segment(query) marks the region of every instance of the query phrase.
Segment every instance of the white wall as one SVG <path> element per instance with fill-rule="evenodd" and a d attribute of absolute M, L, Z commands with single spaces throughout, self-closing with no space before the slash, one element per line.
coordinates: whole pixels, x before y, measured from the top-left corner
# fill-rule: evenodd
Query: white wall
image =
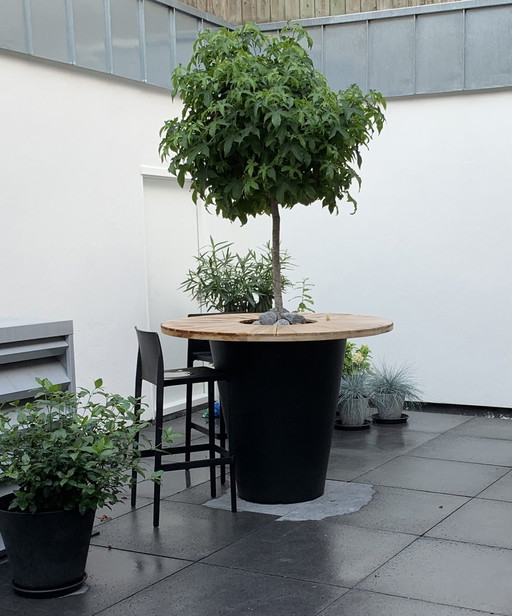
<path fill-rule="evenodd" d="M 217 240 L 234 240 L 240 249 L 262 245 L 270 234 L 270 220 L 251 220 L 245 228 L 214 217 L 191 205 L 189 194 L 151 170 L 162 168 L 157 152 L 159 127 L 177 110 L 165 91 L 88 72 L 1 54 L 2 108 L 0 127 L 3 161 L 0 171 L 0 197 L 3 258 L 0 270 L 1 316 L 74 320 L 77 381 L 81 386 L 102 375 L 110 389 L 131 393 L 136 349 L 133 325 L 157 329 L 159 321 L 197 309 L 177 288 L 192 261 L 192 253 L 212 236 Z M 413 364 L 428 401 L 512 407 L 507 378 L 512 370 L 509 327 L 512 300 L 508 276 L 512 253 L 508 236 L 511 220 L 508 202 L 511 191 L 508 150 L 512 126 L 504 120 L 512 102 L 512 92 L 391 100 L 385 129 L 365 154 L 358 214 L 350 217 L 348 205 L 342 205 L 339 217 L 331 216 L 316 205 L 283 213 L 283 243 L 299 266 L 295 278 L 307 276 L 315 283 L 314 294 L 318 311 L 363 313 L 391 317 L 396 323 L 394 332 L 367 340 L 376 358 Z M 172 362 L 185 356 L 179 341 L 163 340 Z"/>

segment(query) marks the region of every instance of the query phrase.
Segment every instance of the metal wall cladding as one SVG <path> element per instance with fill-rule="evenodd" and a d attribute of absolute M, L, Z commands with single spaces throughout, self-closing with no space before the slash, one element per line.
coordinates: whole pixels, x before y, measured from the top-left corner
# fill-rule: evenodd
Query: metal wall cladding
<path fill-rule="evenodd" d="M 112 46 L 113 71 L 116 75 L 137 80 L 145 79 L 142 71 L 141 60 L 140 26 L 139 15 L 139 4 L 137 0 L 110 0 L 110 15 Z"/>
<path fill-rule="evenodd" d="M 466 13 L 465 77 L 465 88 L 470 89 L 490 88 L 500 86 L 512 85 L 512 6 L 507 5 L 477 9 Z"/>
<path fill-rule="evenodd" d="M 172 69 L 171 48 L 171 32 L 170 13 L 168 7 L 163 6 L 155 3 L 144 3 L 144 22 L 147 81 L 152 84 L 170 88 L 170 77 Z"/>
<path fill-rule="evenodd" d="M 305 20 L 304 24 L 313 40 L 311 56 L 315 66 L 325 74 L 332 88 L 338 90 L 357 82 L 364 90 L 375 88 L 388 97 L 508 87 L 512 86 L 512 2 L 508 0 L 463 0 L 458 2 Z M 188 64 L 198 33 L 204 28 L 218 28 L 229 23 L 171 0 L 0 0 L 0 48 L 67 63 L 169 88 L 171 72 L 178 64 Z M 264 24 L 261 28 L 273 35 L 284 22 Z"/>
<path fill-rule="evenodd" d="M 27 44 L 26 27 L 28 18 L 23 0 L 3 0 L 0 6 L 0 48 L 26 53 L 30 53 L 29 45 Z"/>
<path fill-rule="evenodd" d="M 366 21 L 334 25 L 325 29 L 324 40 L 325 45 L 324 58 L 324 73 L 331 87 L 335 90 L 345 89 L 352 84 L 357 84 L 367 90 L 368 72 L 368 25 Z"/>
<path fill-rule="evenodd" d="M 103 0 L 73 0 L 73 26 L 75 38 L 76 52 L 76 62 L 78 66 L 105 72 L 110 72 L 110 68 L 107 55 L 106 38 L 105 6 Z"/>
<path fill-rule="evenodd" d="M 414 64 L 415 55 L 414 50 L 414 16 L 407 16 L 373 21 L 369 22 L 368 43 L 368 87 L 380 91 L 386 96 L 413 94 L 415 77 Z"/>
<path fill-rule="evenodd" d="M 463 73 L 464 69 L 464 14 L 461 10 L 456 12 L 435 13 L 416 16 L 416 93 L 431 93 L 462 90 L 464 83 Z"/>
<path fill-rule="evenodd" d="M 52 2 L 42 2 L 39 0 L 31 0 L 30 4 L 32 37 L 33 52 L 36 56 L 52 60 L 64 62 L 70 61 L 68 30 L 68 16 L 65 0 L 52 0 Z"/>

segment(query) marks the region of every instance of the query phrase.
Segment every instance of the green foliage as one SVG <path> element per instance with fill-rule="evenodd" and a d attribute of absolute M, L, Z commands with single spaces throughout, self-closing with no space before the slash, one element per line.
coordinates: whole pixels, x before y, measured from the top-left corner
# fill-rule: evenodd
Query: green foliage
<path fill-rule="evenodd" d="M 249 250 L 246 255 L 240 255 L 231 251 L 233 244 L 229 242 L 216 242 L 210 236 L 210 244 L 199 252 L 195 258 L 196 266 L 188 271 L 187 277 L 179 287 L 198 301 L 200 306 L 212 311 L 225 312 L 264 312 L 272 308 L 274 296 L 273 289 L 271 248 L 268 244 L 258 253 L 254 250 Z M 294 288 L 300 293 L 291 300 L 300 299 L 298 311 L 305 311 L 312 307 L 313 299 L 309 293 L 312 287 L 307 278 L 294 285 L 287 277 L 281 276 L 283 290 Z M 281 252 L 281 270 L 289 270 L 294 266 L 288 252 Z"/>
<path fill-rule="evenodd" d="M 371 367 L 370 361 L 371 355 L 371 349 L 366 345 L 362 345 L 358 347 L 355 343 L 348 341 L 346 343 L 343 365 L 343 375 L 348 375 L 356 373 L 369 371 Z"/>
<path fill-rule="evenodd" d="M 385 101 L 379 93 L 371 91 L 365 96 L 356 85 L 336 94 L 330 89 L 324 76 L 315 70 L 307 51 L 299 44 L 303 38 L 310 47 L 312 42 L 305 30 L 297 24 L 288 25 L 276 37 L 263 34 L 255 24 L 249 23 L 237 30 L 203 31 L 195 43 L 193 57 L 186 68 L 180 66 L 172 73 L 173 96 L 180 95 L 184 106 L 181 117 L 167 121 L 161 130 L 160 153 L 162 160 L 169 160 L 169 170 L 183 187 L 187 173 L 191 176 L 192 197 L 215 207 L 217 215 L 246 224 L 249 216 L 271 213 L 271 202 L 288 209 L 299 203 L 308 205 L 319 199 L 331 213 L 337 211 L 336 200 L 346 199 L 357 207 L 350 191 L 352 182 L 361 183 L 356 169 L 361 166 L 361 149 L 383 125 Z"/>
<path fill-rule="evenodd" d="M 0 475 L 18 486 L 11 507 L 32 512 L 73 509 L 77 507 L 82 512 L 118 502 L 120 493 L 130 480 L 132 468 L 142 475 L 140 460 L 133 446 L 135 434 L 147 424 L 139 421 L 140 411 L 136 411 L 137 400 L 132 397 L 125 398 L 105 392 L 101 379 L 96 380 L 92 392 L 82 388 L 76 393 L 64 391 L 46 379 L 36 379 L 43 389 L 37 393 L 34 401 L 23 405 L 15 403 L 13 411 L 0 413 Z"/>
<path fill-rule="evenodd" d="M 299 299 L 299 303 L 294 312 L 300 313 L 305 312 L 312 312 L 314 307 L 314 302 L 313 298 L 310 293 L 314 285 L 310 283 L 309 278 L 304 278 L 295 285 L 295 288 L 299 290 L 299 294 L 291 299 L 294 300 Z"/>

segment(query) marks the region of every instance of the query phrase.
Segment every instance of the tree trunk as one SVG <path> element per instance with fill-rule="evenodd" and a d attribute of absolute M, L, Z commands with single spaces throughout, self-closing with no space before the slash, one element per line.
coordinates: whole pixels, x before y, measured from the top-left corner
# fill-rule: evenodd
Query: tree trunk
<path fill-rule="evenodd" d="M 283 302 L 281 282 L 280 242 L 280 216 L 278 203 L 272 199 L 270 203 L 271 207 L 272 225 L 272 267 L 273 279 L 274 301 L 275 308 L 278 314 L 283 313 Z"/>

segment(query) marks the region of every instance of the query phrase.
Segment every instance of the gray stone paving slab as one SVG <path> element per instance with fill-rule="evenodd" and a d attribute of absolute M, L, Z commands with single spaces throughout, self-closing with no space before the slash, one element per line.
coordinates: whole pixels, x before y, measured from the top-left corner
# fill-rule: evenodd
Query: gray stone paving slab
<path fill-rule="evenodd" d="M 385 452 L 367 451 L 366 449 L 356 450 L 347 450 L 332 448 L 327 471 L 327 478 L 332 480 L 345 481 L 351 481 L 395 458 L 397 454 L 393 452 Z"/>
<path fill-rule="evenodd" d="M 450 434 L 455 434 L 475 437 L 512 440 L 512 419 L 507 419 L 474 417 L 469 421 L 451 430 Z"/>
<path fill-rule="evenodd" d="M 478 498 L 492 499 L 512 502 L 512 470 L 483 491 L 478 496 Z"/>
<path fill-rule="evenodd" d="M 274 517 L 266 515 L 243 512 L 236 513 L 183 503 L 164 500 L 161 504 L 160 525 L 156 530 L 152 524 L 152 507 L 146 507 L 131 514 L 113 520 L 100 527 L 100 536 L 92 538 L 92 544 L 100 546 L 110 545 L 115 548 L 182 559 L 198 560 L 232 543 L 264 525 L 271 523 Z"/>
<path fill-rule="evenodd" d="M 101 616 L 177 615 L 182 616 L 209 616 L 253 614 L 259 616 L 313 616 L 317 614 L 348 590 L 343 588 L 244 571 L 221 567 L 211 566 L 199 563 L 189 567 L 103 612 Z"/>
<path fill-rule="evenodd" d="M 219 551 L 207 558 L 205 562 L 269 574 L 338 585 L 346 587 L 352 587 L 414 540 L 412 535 L 377 531 L 332 523 L 328 519 L 320 521 L 273 523 Z"/>
<path fill-rule="evenodd" d="M 406 598 L 353 589 L 347 593 L 322 612 L 321 616 L 485 616 L 488 612 L 477 611 Z"/>
<path fill-rule="evenodd" d="M 333 436 L 331 448 L 332 451 L 360 451 L 363 449 L 369 453 L 373 452 L 378 453 L 387 453 L 391 452 L 397 455 L 404 453 L 424 443 L 437 436 L 436 434 L 408 429 L 404 429 L 404 425 L 383 425 L 373 424 L 369 430 L 359 431 L 351 431 L 335 430 Z"/>
<path fill-rule="evenodd" d="M 401 456 L 358 478 L 358 481 L 377 485 L 381 485 L 464 496 L 474 496 L 493 483 L 507 472 L 507 468 L 503 467 L 409 456 Z"/>
<path fill-rule="evenodd" d="M 512 616 L 512 550 L 503 549 L 429 538 L 420 538 L 363 581 L 358 588 L 379 592 L 504 615 Z"/>
<path fill-rule="evenodd" d="M 507 466 L 512 468 L 512 445 L 509 441 L 501 439 L 479 438 L 448 433 L 441 435 L 410 451 L 408 455 L 458 461 Z"/>
<path fill-rule="evenodd" d="M 467 416 L 452 414 L 429 412 L 425 412 L 413 410 L 407 410 L 406 413 L 410 416 L 405 426 L 411 430 L 435 433 L 442 433 L 464 424 L 472 418 Z M 394 426 L 385 426 L 392 429 Z"/>
<path fill-rule="evenodd" d="M 1 601 L 0 614 L 4 614 L 3 610 L 8 608 L 23 613 L 27 612 L 34 616 L 90 616 L 159 581 L 188 565 L 185 561 L 96 547 L 90 547 L 86 570 L 88 574 L 88 578 L 84 586 L 76 593 L 65 597 L 39 600 L 21 597 L 14 594 L 10 587 L 9 565 L 0 565 L 0 585 Z"/>
<path fill-rule="evenodd" d="M 480 499 L 473 499 L 427 533 L 428 536 L 504 548 L 512 549 L 512 503 Z"/>
<path fill-rule="evenodd" d="M 356 512 L 344 515 L 331 520 L 340 523 L 381 530 L 421 535 L 434 526 L 468 501 L 467 498 L 456 496 L 381 486 L 376 486 L 374 495 L 371 501 Z"/>

